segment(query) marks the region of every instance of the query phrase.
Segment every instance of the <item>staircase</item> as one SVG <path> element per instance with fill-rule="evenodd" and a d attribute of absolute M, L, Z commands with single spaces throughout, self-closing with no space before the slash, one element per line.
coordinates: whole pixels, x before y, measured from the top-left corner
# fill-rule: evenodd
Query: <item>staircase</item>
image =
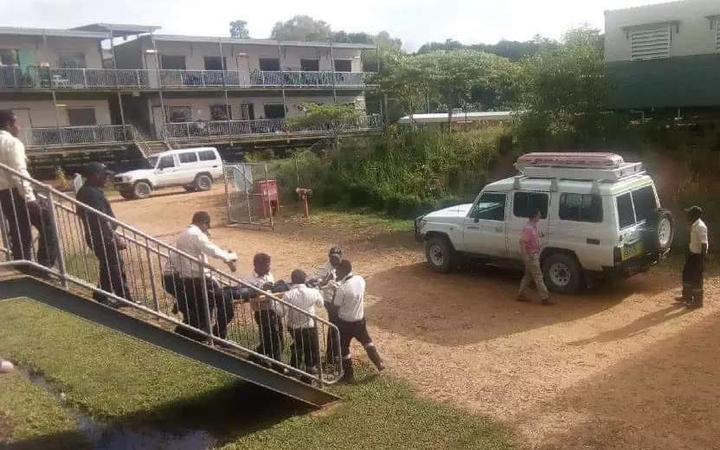
<path fill-rule="evenodd" d="M 316 406 L 321 406 L 338 399 L 324 389 L 342 377 L 338 329 L 324 318 L 299 310 L 272 293 L 263 291 L 231 275 L 218 270 L 135 228 L 93 209 L 54 189 L 0 164 L 0 175 L 11 175 L 31 183 L 42 206 L 42 214 L 16 206 L 10 211 L 0 212 L 0 271 L 22 271 L 32 277 L 0 277 L 0 298 L 28 297 L 227 372 L 243 380 Z M 274 305 L 277 310 L 306 316 L 316 324 L 318 342 L 297 342 L 292 355 L 289 345 L 275 344 L 264 346 L 262 336 L 269 331 L 266 324 L 255 323 L 250 304 L 241 298 L 240 289 L 245 297 L 249 294 Z M 106 245 L 100 262 L 85 243 L 84 226 L 115 227 L 115 240 Z M 199 286 L 164 276 L 170 254 L 177 265 L 192 268 L 215 281 L 214 285 L 200 281 Z M 198 300 L 195 305 L 204 312 L 203 319 L 187 322 L 177 311 L 176 297 L 183 296 L 186 289 L 195 290 Z M 11 251 L 11 241 L 20 242 L 24 236 L 16 231 L 24 220 L 43 230 L 34 246 L 18 247 Z M 113 283 L 97 283 L 100 265 L 107 268 Z M 223 335 L 212 325 L 222 318 L 229 319 L 227 334 Z M 317 364 L 299 362 L 306 349 L 323 363 Z M 221 299 L 229 303 L 229 298 L 235 298 L 232 309 L 215 308 Z M 114 263 L 117 260 L 124 261 L 122 278 Z M 127 244 L 125 250 L 114 243 L 121 240 Z M 90 298 L 103 299 L 103 304 Z M 292 338 L 283 336 L 287 344 Z"/>
<path fill-rule="evenodd" d="M 137 147 L 143 156 L 143 157 L 148 158 L 162 152 L 172 149 L 168 141 L 151 140 L 146 136 L 135 126 L 130 126 L 132 134 L 133 142 Z"/>

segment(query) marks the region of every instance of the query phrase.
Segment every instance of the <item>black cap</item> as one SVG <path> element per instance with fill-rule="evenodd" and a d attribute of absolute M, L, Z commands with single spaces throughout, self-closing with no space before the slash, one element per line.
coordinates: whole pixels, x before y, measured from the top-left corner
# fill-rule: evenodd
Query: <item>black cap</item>
<path fill-rule="evenodd" d="M 99 162 L 91 162 L 84 166 L 84 171 L 86 176 L 103 173 L 108 174 L 112 174 L 113 172 L 109 170 L 103 163 Z"/>
<path fill-rule="evenodd" d="M 703 211 L 701 207 L 695 205 L 685 209 L 685 213 L 686 212 L 691 215 L 702 215 Z"/>

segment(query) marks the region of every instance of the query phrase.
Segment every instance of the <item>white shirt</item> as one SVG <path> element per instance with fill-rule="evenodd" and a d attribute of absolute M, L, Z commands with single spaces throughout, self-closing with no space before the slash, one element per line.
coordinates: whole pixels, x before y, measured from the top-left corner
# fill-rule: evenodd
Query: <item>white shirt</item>
<path fill-rule="evenodd" d="M 690 232 L 690 241 L 689 248 L 691 253 L 698 254 L 702 253 L 702 244 L 709 245 L 708 233 L 708 229 L 705 223 L 700 219 L 699 219 L 692 224 Z"/>
<path fill-rule="evenodd" d="M 210 241 L 209 237 L 204 233 L 195 225 L 190 225 L 178 238 L 176 244 L 177 249 L 199 259 L 206 265 L 209 256 L 223 261 L 227 263 L 237 260 L 237 256 L 232 252 L 225 251 Z M 207 268 L 202 268 L 199 264 L 188 259 L 175 252 L 170 252 L 168 264 L 166 268 L 166 272 L 177 271 L 182 278 L 201 278 L 209 273 Z"/>
<path fill-rule="evenodd" d="M 325 303 L 332 303 L 334 298 L 336 285 L 334 281 L 336 277 L 336 272 L 334 267 L 328 262 L 326 265 L 317 272 L 316 277 L 322 281 L 327 280 L 330 282 L 320 287 Z"/>
<path fill-rule="evenodd" d="M 298 311 L 285 306 L 282 308 L 287 315 L 287 326 L 292 329 L 305 328 L 311 328 L 315 326 L 315 321 L 308 315 L 316 315 L 315 314 L 315 307 L 321 307 L 323 304 L 323 297 L 319 290 L 308 287 L 303 284 L 296 284 L 291 286 L 290 290 L 284 294 L 283 299 L 285 302 L 297 307 L 309 314 L 303 314 Z"/>
<path fill-rule="evenodd" d="M 338 317 L 342 320 L 348 322 L 355 322 L 364 319 L 364 299 L 366 284 L 365 280 L 360 276 L 350 274 L 338 284 L 333 304 L 338 307 Z"/>
<path fill-rule="evenodd" d="M 5 165 L 29 178 L 31 177 L 27 169 L 27 161 L 24 144 L 21 141 L 5 130 L 0 130 L 0 163 Z M 26 180 L 21 179 L 4 171 L 0 171 L 0 190 L 4 190 L 17 188 L 26 201 L 35 201 L 35 198 L 31 183 Z"/>
<path fill-rule="evenodd" d="M 254 311 L 258 311 L 270 309 L 282 314 L 281 306 L 276 301 L 269 299 L 264 296 L 265 295 L 251 299 L 251 309 Z M 243 280 L 257 288 L 261 288 L 268 283 L 276 283 L 272 273 L 268 273 L 262 276 L 257 275 L 254 271 Z"/>

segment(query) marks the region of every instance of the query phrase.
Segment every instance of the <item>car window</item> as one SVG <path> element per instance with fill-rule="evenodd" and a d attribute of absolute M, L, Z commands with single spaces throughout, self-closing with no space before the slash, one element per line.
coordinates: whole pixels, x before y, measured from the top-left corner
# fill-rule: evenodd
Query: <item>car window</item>
<path fill-rule="evenodd" d="M 635 215 L 632 203 L 631 194 L 627 193 L 617 197 L 617 202 L 618 222 L 621 229 L 635 224 L 636 222 Z"/>
<path fill-rule="evenodd" d="M 514 194 L 513 207 L 513 213 L 515 217 L 524 218 L 529 218 L 531 214 L 540 209 L 543 218 L 547 218 L 548 204 L 548 195 L 544 193 L 526 192 L 517 192 Z"/>
<path fill-rule="evenodd" d="M 199 152 L 199 159 L 202 161 L 206 161 L 217 160 L 216 155 L 214 151 L 210 150 L 206 151 L 203 151 Z"/>
<path fill-rule="evenodd" d="M 506 194 L 490 193 L 484 193 L 480 198 L 474 207 L 471 217 L 480 220 L 485 220 L 504 221 L 505 215 Z"/>
<path fill-rule="evenodd" d="M 190 163 L 197 162 L 198 158 L 197 153 L 193 152 L 188 152 L 186 153 L 180 153 L 179 156 L 180 163 Z"/>
<path fill-rule="evenodd" d="M 560 198 L 559 211 L 559 218 L 562 220 L 595 223 L 601 223 L 603 219 L 602 196 L 591 194 L 563 193 Z"/>
<path fill-rule="evenodd" d="M 163 156 L 160 160 L 158 167 L 160 169 L 171 168 L 175 167 L 174 159 L 173 156 Z"/>
<path fill-rule="evenodd" d="M 637 221 L 647 220 L 655 215 L 658 208 L 655 192 L 652 186 L 647 186 L 632 192 L 632 197 Z"/>

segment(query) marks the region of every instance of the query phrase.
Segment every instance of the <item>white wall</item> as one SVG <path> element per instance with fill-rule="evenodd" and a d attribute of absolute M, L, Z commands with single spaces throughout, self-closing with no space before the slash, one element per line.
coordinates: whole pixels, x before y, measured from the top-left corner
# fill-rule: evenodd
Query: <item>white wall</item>
<path fill-rule="evenodd" d="M 679 21 L 679 31 L 673 31 L 673 38 L 670 51 L 670 57 L 717 53 L 716 29 L 711 27 L 711 22 L 706 16 L 720 15 L 720 0 L 685 0 L 668 3 L 605 12 L 605 57 L 607 61 L 622 61 L 631 59 L 630 53 L 631 49 L 630 42 L 623 28 L 654 23 Z M 717 20 L 714 26 L 718 27 Z"/>
<path fill-rule="evenodd" d="M 51 100 L 26 100 L 22 101 L 0 101 L 0 109 L 10 109 L 15 111 L 20 121 L 20 125 L 24 128 L 55 127 L 57 125 L 55 108 Z M 105 100 L 62 100 L 57 102 L 67 107 L 59 107 L 58 111 L 60 126 L 69 126 L 67 109 L 72 108 L 94 108 L 97 124 L 111 124 L 111 117 L 108 102 Z M 27 119 L 28 115 L 22 110 L 29 111 L 29 116 L 31 123 L 27 123 Z"/>
<path fill-rule="evenodd" d="M 69 52 L 77 52 L 85 54 L 86 63 L 88 68 L 102 68 L 102 55 L 100 49 L 100 41 L 96 39 L 92 38 L 47 37 L 47 46 L 43 42 L 42 37 L 34 36 L 6 36 L 0 36 L 0 48 L 6 49 L 29 50 L 35 59 L 29 63 L 23 62 L 23 64 L 32 65 L 36 65 L 49 64 L 50 66 L 57 67 L 59 62 L 58 57 L 58 52 L 64 51 Z"/>

